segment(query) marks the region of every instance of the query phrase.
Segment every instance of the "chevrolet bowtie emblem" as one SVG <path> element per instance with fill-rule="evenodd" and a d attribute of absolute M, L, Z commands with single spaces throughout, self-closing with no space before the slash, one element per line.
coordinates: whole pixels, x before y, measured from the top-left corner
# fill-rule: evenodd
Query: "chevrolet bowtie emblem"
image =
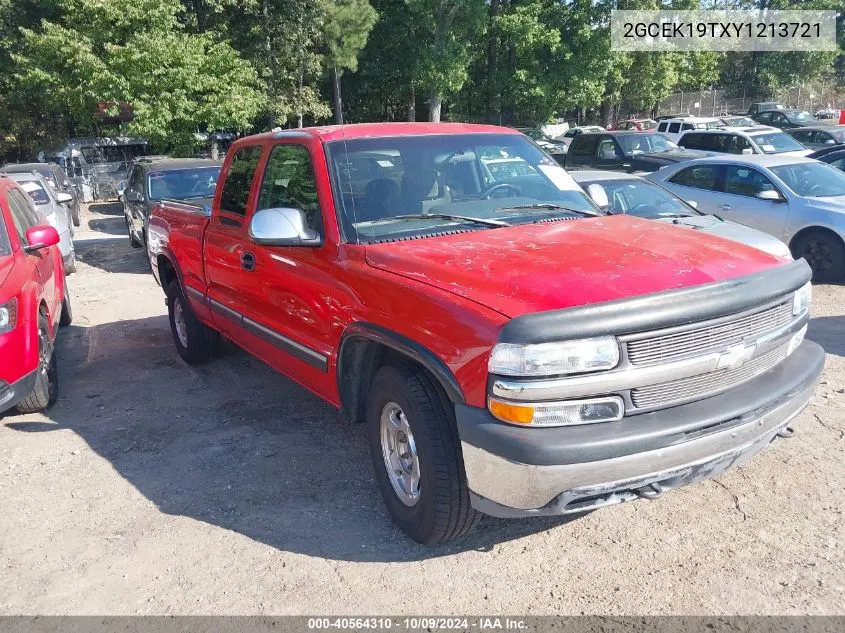
<path fill-rule="evenodd" d="M 746 361 L 752 357 L 756 349 L 756 344 L 747 345 L 740 343 L 726 348 L 720 355 L 717 365 L 717 369 L 733 369 L 742 366 Z"/>

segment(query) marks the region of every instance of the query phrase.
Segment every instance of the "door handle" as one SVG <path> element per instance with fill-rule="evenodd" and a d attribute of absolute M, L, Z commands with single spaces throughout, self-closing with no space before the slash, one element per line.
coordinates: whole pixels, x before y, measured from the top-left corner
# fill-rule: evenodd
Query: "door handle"
<path fill-rule="evenodd" d="M 732 206 L 728 204 L 720 204 L 719 207 L 720 209 L 725 210 L 731 210 L 732 208 Z"/>
<path fill-rule="evenodd" d="M 241 265 L 244 270 L 250 272 L 255 270 L 255 255 L 250 252 L 243 252 L 241 255 Z"/>

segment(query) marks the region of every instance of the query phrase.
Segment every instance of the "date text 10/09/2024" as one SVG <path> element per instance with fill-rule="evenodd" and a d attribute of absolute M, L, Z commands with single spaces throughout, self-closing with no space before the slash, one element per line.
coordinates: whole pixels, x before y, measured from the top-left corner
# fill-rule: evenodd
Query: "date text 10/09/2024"
<path fill-rule="evenodd" d="M 472 630 L 524 630 L 528 626 L 525 620 L 516 618 L 496 617 L 407 617 L 400 618 L 380 617 L 345 617 L 329 618 L 309 618 L 307 624 L 308 630 L 362 630 L 366 629 L 399 630 L 459 630 L 463 631 Z"/>

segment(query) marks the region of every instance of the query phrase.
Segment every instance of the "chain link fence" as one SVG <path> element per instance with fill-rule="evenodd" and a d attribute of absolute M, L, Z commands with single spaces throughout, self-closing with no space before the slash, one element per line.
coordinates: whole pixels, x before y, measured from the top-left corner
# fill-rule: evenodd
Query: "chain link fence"
<path fill-rule="evenodd" d="M 747 95 L 740 97 L 728 97 L 726 90 L 710 90 L 673 93 L 659 104 L 657 114 L 688 113 L 697 116 L 709 117 L 724 116 L 728 114 L 745 114 L 752 103 L 767 101 L 779 101 L 791 107 L 808 111 L 814 113 L 822 109 L 830 108 L 836 110 L 845 108 L 845 95 L 838 86 L 831 84 L 821 84 L 814 86 L 798 86 L 775 91 L 775 95 Z"/>

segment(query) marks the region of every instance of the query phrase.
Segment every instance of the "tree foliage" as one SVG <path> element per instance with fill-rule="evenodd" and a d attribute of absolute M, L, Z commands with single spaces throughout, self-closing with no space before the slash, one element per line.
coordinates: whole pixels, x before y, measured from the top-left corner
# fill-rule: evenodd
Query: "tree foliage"
<path fill-rule="evenodd" d="M 845 60 L 837 53 L 624 53 L 611 50 L 608 30 L 612 8 L 693 8 L 715 6 L 710 0 L 331 0 L 0 0 L 0 153 L 21 158 L 51 140 L 74 135 L 118 132 L 146 136 L 160 148 L 188 147 L 196 132 L 223 130 L 239 132 L 326 122 L 332 119 L 350 121 L 441 118 L 515 124 L 539 124 L 563 115 L 607 123 L 617 114 L 652 111 L 670 92 L 724 88 L 732 95 L 762 96 L 822 77 L 832 84 L 845 74 Z M 833 9 L 845 15 L 845 0 L 719 0 L 719 8 Z M 135 118 L 119 127 L 96 118 L 96 104 L 131 104 Z"/>

